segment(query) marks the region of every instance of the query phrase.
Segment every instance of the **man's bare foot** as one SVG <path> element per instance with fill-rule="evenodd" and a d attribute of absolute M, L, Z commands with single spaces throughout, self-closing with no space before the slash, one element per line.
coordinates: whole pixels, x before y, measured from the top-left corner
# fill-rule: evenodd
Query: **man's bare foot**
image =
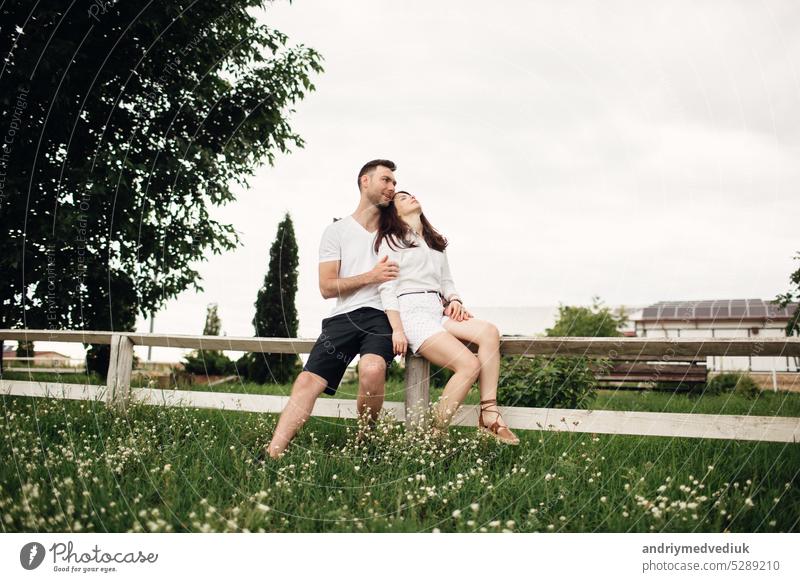
<path fill-rule="evenodd" d="M 258 453 L 254 456 L 254 464 L 265 464 L 269 461 L 279 459 L 284 456 L 285 452 L 278 453 L 270 449 L 267 444 L 259 449 Z"/>

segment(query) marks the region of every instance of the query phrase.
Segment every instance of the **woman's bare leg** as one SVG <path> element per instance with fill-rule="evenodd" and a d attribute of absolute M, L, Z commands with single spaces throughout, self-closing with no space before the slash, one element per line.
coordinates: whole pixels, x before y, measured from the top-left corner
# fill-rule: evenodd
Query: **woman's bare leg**
<path fill-rule="evenodd" d="M 480 363 L 473 353 L 468 350 L 460 340 L 450 333 L 446 331 L 432 336 L 423 342 L 418 352 L 423 357 L 436 365 L 451 369 L 454 373 L 444 388 L 441 401 L 437 407 L 436 411 L 437 421 L 446 426 L 451 421 L 453 415 L 461 404 L 480 373 Z"/>
<path fill-rule="evenodd" d="M 444 324 L 445 329 L 458 339 L 467 341 L 478 346 L 478 352 L 477 357 L 480 363 L 479 383 L 480 387 L 480 397 L 481 401 L 496 399 L 500 367 L 500 336 L 498 328 L 492 323 L 482 320 L 472 318 L 462 321 L 446 320 Z M 484 408 L 484 420 L 489 427 L 494 421 L 499 421 L 500 426 L 506 426 L 495 404 Z"/>

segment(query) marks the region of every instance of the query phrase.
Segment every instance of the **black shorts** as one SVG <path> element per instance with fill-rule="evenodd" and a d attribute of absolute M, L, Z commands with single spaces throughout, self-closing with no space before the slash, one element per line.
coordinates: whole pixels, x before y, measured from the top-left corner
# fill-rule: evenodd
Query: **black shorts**
<path fill-rule="evenodd" d="M 392 329 L 385 312 L 371 307 L 363 307 L 350 312 L 323 319 L 321 334 L 317 340 L 303 369 L 323 377 L 328 382 L 324 392 L 331 395 L 335 394 L 339 384 L 348 366 L 356 354 L 376 354 L 384 358 L 388 374 L 389 366 L 394 357 L 392 341 Z"/>

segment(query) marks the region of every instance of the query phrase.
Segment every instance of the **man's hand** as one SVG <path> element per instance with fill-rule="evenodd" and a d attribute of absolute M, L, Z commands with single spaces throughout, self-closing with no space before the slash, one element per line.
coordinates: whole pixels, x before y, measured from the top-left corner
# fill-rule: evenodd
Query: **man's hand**
<path fill-rule="evenodd" d="M 370 272 L 370 278 L 374 284 L 379 284 L 396 279 L 399 275 L 399 266 L 397 262 L 388 260 L 388 255 L 385 255 L 373 268 Z"/>
<path fill-rule="evenodd" d="M 407 339 L 403 330 L 397 330 L 392 332 L 392 336 L 393 350 L 395 354 L 403 356 L 406 352 L 408 348 L 408 343 Z"/>

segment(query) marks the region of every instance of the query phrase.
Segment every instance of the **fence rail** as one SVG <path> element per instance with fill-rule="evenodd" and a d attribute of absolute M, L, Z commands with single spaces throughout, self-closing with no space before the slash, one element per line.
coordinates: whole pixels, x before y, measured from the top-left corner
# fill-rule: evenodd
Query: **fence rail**
<path fill-rule="evenodd" d="M 0 382 L 0 394 L 82 400 L 101 400 L 124 411 L 131 402 L 166 406 L 278 413 L 286 406 L 289 397 L 264 395 L 130 388 L 134 345 L 275 353 L 308 353 L 316 340 L 297 338 L 255 338 L 97 331 L 2 329 L 0 340 L 71 342 L 107 344 L 112 347 L 106 386 L 4 380 Z M 707 414 L 499 407 L 510 428 L 529 430 L 547 430 L 609 434 L 750 440 L 797 443 L 800 438 L 800 418 Z M 609 358 L 659 359 L 665 363 L 687 357 L 695 359 L 710 356 L 800 356 L 800 338 L 558 338 L 502 337 L 500 350 L 503 355 L 579 356 Z M 420 356 L 406 355 L 405 403 L 388 402 L 383 405 L 410 428 L 421 428 L 424 423 L 424 413 L 430 402 L 430 364 Z M 356 400 L 320 398 L 312 411 L 312 416 L 356 418 Z M 467 426 L 477 426 L 477 406 L 462 406 L 452 424 Z"/>

